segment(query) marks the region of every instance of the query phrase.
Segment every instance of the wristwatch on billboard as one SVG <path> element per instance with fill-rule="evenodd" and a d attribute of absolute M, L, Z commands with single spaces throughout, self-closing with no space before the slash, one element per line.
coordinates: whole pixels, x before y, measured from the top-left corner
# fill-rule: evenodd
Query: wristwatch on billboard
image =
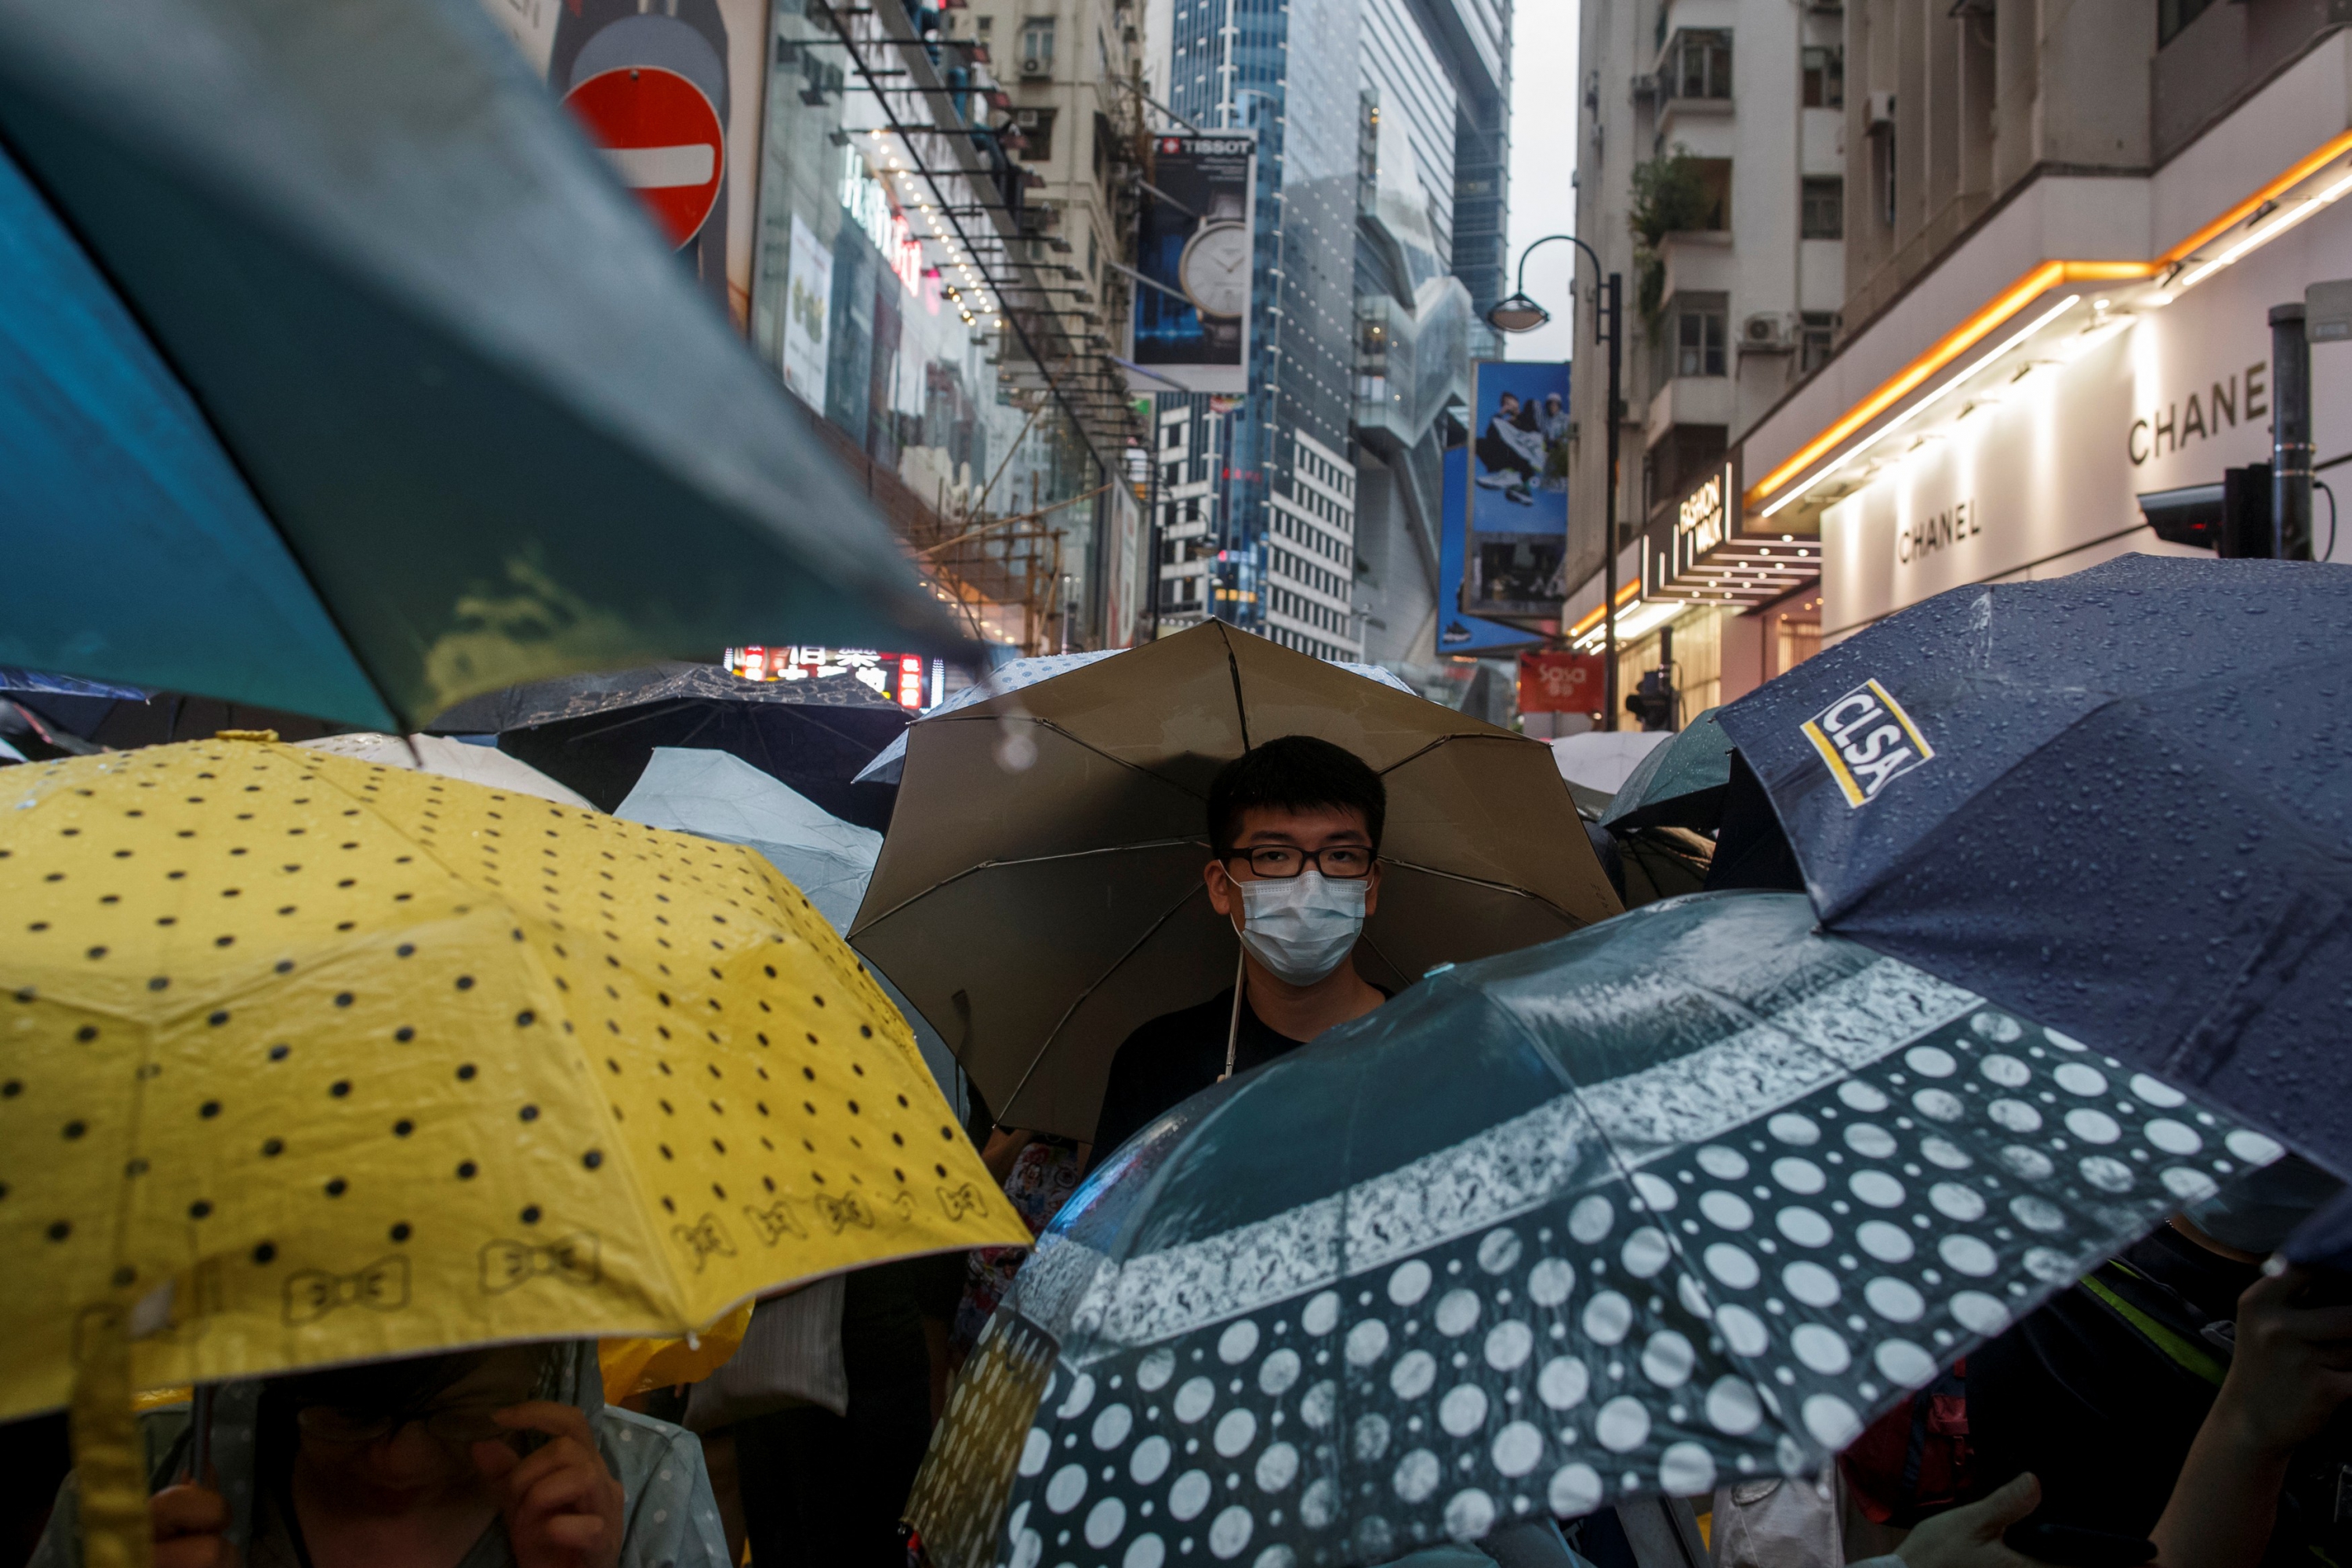
<path fill-rule="evenodd" d="M 1187 242 L 1178 262 L 1177 275 L 1183 290 L 1202 317 L 1238 318 L 1246 310 L 1250 287 L 1251 240 L 1248 226 L 1242 215 L 1239 196 L 1229 193 L 1217 195 L 1202 223 Z"/>

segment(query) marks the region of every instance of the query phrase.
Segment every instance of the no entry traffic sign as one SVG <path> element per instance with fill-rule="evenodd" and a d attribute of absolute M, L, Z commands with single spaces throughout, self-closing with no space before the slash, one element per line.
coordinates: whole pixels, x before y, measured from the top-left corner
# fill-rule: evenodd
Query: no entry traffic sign
<path fill-rule="evenodd" d="M 674 247 L 684 247 L 698 232 L 715 206 L 724 171 L 725 140 L 719 115 L 709 97 L 687 77 L 655 66 L 606 70 L 578 82 L 563 100 L 604 151 L 622 180 L 643 200 Z"/>

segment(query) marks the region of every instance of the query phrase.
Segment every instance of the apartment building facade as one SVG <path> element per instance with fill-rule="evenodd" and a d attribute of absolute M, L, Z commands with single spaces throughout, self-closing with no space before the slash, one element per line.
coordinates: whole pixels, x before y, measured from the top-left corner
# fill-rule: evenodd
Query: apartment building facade
<path fill-rule="evenodd" d="M 1810 538 L 1745 538 L 1730 508 L 1694 502 L 1710 488 L 1720 497 L 1737 437 L 1830 357 L 1845 294 L 1844 17 L 1837 6 L 1800 0 L 1587 0 L 1582 14 L 1577 232 L 1622 279 L 1624 341 L 1618 513 L 1620 686 L 1630 693 L 1643 673 L 1671 660 L 1686 717 L 1810 653 L 1815 556 Z M 1607 494 L 1607 391 L 1591 335 L 1598 282 L 1589 264 L 1578 267 L 1580 374 L 1573 380 L 1570 594 L 1562 620 L 1573 646 L 1590 650 L 1602 644 L 1603 508 Z"/>

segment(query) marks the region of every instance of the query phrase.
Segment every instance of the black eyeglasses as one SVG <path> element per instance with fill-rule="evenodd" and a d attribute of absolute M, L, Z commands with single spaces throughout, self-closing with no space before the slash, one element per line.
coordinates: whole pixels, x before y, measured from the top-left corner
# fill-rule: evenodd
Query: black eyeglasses
<path fill-rule="evenodd" d="M 1361 879 L 1369 877 L 1376 857 L 1368 846 L 1337 846 L 1309 852 L 1291 846 L 1268 845 L 1229 852 L 1219 858 L 1229 864 L 1235 860 L 1246 860 L 1255 877 L 1261 879 L 1288 879 L 1297 878 L 1311 863 L 1324 878 L 1334 879 Z"/>

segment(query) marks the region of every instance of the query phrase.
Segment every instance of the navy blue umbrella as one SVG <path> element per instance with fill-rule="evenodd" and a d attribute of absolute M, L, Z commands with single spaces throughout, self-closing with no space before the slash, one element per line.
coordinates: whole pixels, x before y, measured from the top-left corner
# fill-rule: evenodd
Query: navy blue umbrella
<path fill-rule="evenodd" d="M 1535 947 L 1436 972 L 1378 1011 L 1173 1110 L 1121 1147 L 1056 1216 L 973 1351 L 909 1499 L 908 1514 L 936 1567 L 1302 1568 L 1388 1563 L 1418 1546 L 1648 1493 L 1684 1497 L 1751 1477 L 1816 1474 L 1873 1417 L 2179 1207 L 2283 1152 L 2178 1089 L 1919 970 L 1820 932 L 1802 896 L 1736 892 L 1669 900 Z"/>
<path fill-rule="evenodd" d="M 2313 563 L 2126 557 L 2063 579 L 1956 589 L 1876 624 L 1723 710 L 1719 721 L 1769 795 L 1824 928 L 1908 962 L 2208 1096 L 2346 1176 L 2352 1169 L 2352 574 Z"/>

